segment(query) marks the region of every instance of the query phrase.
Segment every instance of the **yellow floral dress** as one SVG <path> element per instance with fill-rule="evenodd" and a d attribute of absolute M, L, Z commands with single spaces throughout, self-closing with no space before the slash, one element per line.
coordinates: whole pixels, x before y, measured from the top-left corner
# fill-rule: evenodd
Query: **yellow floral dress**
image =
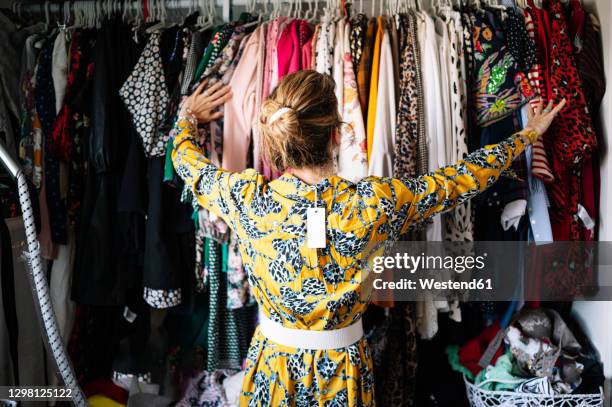
<path fill-rule="evenodd" d="M 181 118 L 176 125 L 172 158 L 178 174 L 192 190 L 200 205 L 225 220 L 238 236 L 241 253 L 253 294 L 265 315 L 288 328 L 311 330 L 332 330 L 348 326 L 359 319 L 368 305 L 367 296 L 361 296 L 365 275 L 362 271 L 368 253 L 379 252 L 385 244 L 395 241 L 410 225 L 452 208 L 477 194 L 495 182 L 509 167 L 514 158 L 522 152 L 525 145 L 520 136 L 515 135 L 500 144 L 486 147 L 471 154 L 463 161 L 417 178 L 403 180 L 370 176 L 354 184 L 334 175 L 316 185 L 309 185 L 288 173 L 271 182 L 251 168 L 241 172 L 230 172 L 213 166 L 194 142 L 194 127 L 190 121 Z M 374 406 L 372 362 L 365 338 L 346 348 L 331 350 L 306 350 L 279 345 L 269 340 L 257 329 L 250 345 L 240 406 Z M 315 205 L 327 207 L 327 248 L 310 250 L 305 244 L 307 209 Z"/>

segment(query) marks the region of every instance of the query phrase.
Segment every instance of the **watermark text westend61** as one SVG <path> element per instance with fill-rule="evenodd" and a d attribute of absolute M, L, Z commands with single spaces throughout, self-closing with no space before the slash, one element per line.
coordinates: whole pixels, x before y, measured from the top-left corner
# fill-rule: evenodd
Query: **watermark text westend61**
<path fill-rule="evenodd" d="M 377 253 L 369 258 L 362 272 L 365 285 L 362 295 L 377 301 L 418 301 L 425 297 L 438 300 L 487 301 L 509 301 L 514 300 L 533 301 L 612 300 L 612 287 L 599 283 L 612 280 L 607 274 L 612 273 L 612 242 L 553 242 L 539 245 L 521 242 L 423 242 L 410 241 L 397 243 L 383 253 Z"/>

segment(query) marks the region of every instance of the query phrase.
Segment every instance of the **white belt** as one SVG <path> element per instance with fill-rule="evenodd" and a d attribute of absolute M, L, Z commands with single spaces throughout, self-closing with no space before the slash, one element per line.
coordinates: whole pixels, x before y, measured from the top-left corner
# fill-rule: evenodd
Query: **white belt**
<path fill-rule="evenodd" d="M 321 331 L 287 328 L 276 322 L 270 319 L 260 312 L 259 315 L 260 330 L 263 335 L 270 340 L 278 344 L 295 348 L 314 350 L 325 350 L 343 348 L 350 346 L 359 341 L 363 336 L 363 327 L 361 319 L 347 327 L 333 330 L 327 330 Z"/>

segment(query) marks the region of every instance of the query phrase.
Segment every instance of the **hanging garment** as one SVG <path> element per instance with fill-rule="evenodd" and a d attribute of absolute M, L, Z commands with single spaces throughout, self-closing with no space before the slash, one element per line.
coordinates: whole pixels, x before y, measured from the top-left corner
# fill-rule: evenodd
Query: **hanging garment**
<path fill-rule="evenodd" d="M 43 140 L 43 152 L 46 198 L 49 215 L 52 241 L 57 244 L 67 244 L 67 214 L 64 200 L 61 195 L 60 182 L 60 162 L 50 153 L 51 149 L 53 124 L 56 116 L 55 94 L 52 76 L 52 54 L 54 46 L 55 37 L 51 37 L 45 44 L 40 53 L 38 66 L 36 72 L 36 88 L 35 93 L 37 114 L 40 120 Z"/>
<path fill-rule="evenodd" d="M 436 38 L 439 66 L 440 69 L 439 76 L 440 81 L 438 85 L 440 90 L 441 104 L 437 110 L 438 120 L 442 120 L 442 124 L 443 128 L 438 147 L 440 149 L 439 154 L 444 157 L 443 165 L 451 164 L 455 162 L 454 157 L 454 146 L 452 120 L 451 115 L 453 110 L 451 100 L 451 80 L 449 69 L 452 64 L 450 55 L 451 47 L 448 28 L 444 20 L 438 16 L 434 16 L 433 21 Z"/>
<path fill-rule="evenodd" d="M 202 77 L 206 71 L 211 69 L 213 64 L 218 60 L 218 58 L 230 40 L 235 29 L 236 23 L 228 23 L 230 24 L 225 24 L 216 28 L 201 60 L 197 68 L 195 76 L 195 80 L 192 86 L 192 93 L 200 84 L 204 78 Z"/>
<path fill-rule="evenodd" d="M 318 39 L 317 37 L 316 52 L 316 71 L 326 74 L 331 75 L 333 67 L 333 59 L 335 35 L 335 24 L 329 15 L 324 15 L 322 21 Z"/>
<path fill-rule="evenodd" d="M 237 171 L 247 169 L 247 158 L 249 147 L 251 143 L 251 133 L 256 124 L 256 105 L 257 65 L 252 63 L 260 53 L 261 36 L 265 33 L 258 27 L 251 36 L 243 40 L 243 44 L 236 59 L 237 64 L 233 72 L 223 82 L 231 82 L 233 91 L 244 96 L 240 98 L 233 98 L 224 105 L 224 124 L 223 129 L 224 139 L 223 158 L 222 167 Z M 240 308 L 251 301 L 247 278 L 238 249 L 237 238 L 232 232 L 227 249 L 227 305 L 228 309 Z"/>
<path fill-rule="evenodd" d="M 378 82 L 377 89 L 374 87 L 376 94 L 376 107 L 370 105 L 370 113 L 375 112 L 374 124 L 371 132 L 372 137 L 368 137 L 368 143 L 371 143 L 368 173 L 370 175 L 389 177 L 393 175 L 393 167 L 396 124 L 395 93 L 393 62 L 389 32 L 385 27 L 382 19 L 379 19 L 379 29 L 383 27 L 380 49 L 380 58 L 378 72 Z M 370 127 L 369 121 L 367 126 Z M 373 76 L 375 71 L 373 68 Z"/>
<path fill-rule="evenodd" d="M 161 33 L 154 32 L 150 37 L 134 70 L 122 87 L 119 92 L 127 108 L 132 115 L 135 127 L 143 143 L 145 154 L 149 157 L 163 156 L 165 152 L 165 141 L 158 132 L 158 128 L 165 119 L 169 99 L 160 52 Z"/>
<path fill-rule="evenodd" d="M 314 36 L 311 32 L 311 34 L 307 41 L 303 45 L 301 51 L 302 69 L 306 70 L 310 70 L 314 68 L 313 50 Z"/>
<path fill-rule="evenodd" d="M 262 158 L 259 123 L 259 117 L 258 117 L 263 101 L 263 91 L 265 71 L 266 55 L 266 41 L 269 24 L 266 22 L 259 27 L 260 32 L 259 34 L 258 51 L 256 65 L 255 103 L 255 115 L 252 130 L 252 167 L 258 171 L 263 172 L 262 163 Z M 314 40 L 314 36 L 310 40 Z M 308 47 L 307 43 L 304 47 Z M 310 63 L 312 64 L 312 57 Z"/>
<path fill-rule="evenodd" d="M 380 63 L 381 46 L 385 30 L 384 21 L 382 17 L 378 17 L 376 20 L 376 35 L 374 41 L 372 57 L 372 66 L 368 98 L 368 109 L 366 125 L 368 161 L 370 164 L 374 140 L 374 134 L 376 123 L 377 106 Z"/>
<path fill-rule="evenodd" d="M 351 28 L 347 22 L 344 27 L 342 47 L 343 53 L 343 75 L 342 79 L 343 83 L 343 103 L 341 107 L 341 116 L 344 124 L 341 129 L 341 137 L 338 155 L 338 175 L 352 182 L 357 182 L 367 175 L 368 168 L 366 144 L 366 136 L 359 98 L 353 63 L 350 53 L 349 45 Z"/>
<path fill-rule="evenodd" d="M 459 13 L 452 13 L 447 24 L 450 44 L 447 63 L 449 68 L 451 113 L 450 117 L 452 134 L 452 144 L 446 148 L 450 164 L 464 158 L 468 152 L 466 133 L 467 102 L 465 94 L 466 90 L 464 81 L 465 69 L 463 62 L 462 32 L 461 19 Z M 471 202 L 467 202 L 445 215 L 444 230 L 444 239 L 452 241 L 473 241 L 473 225 L 471 213 Z"/>
<path fill-rule="evenodd" d="M 389 16 L 387 25 L 390 38 L 390 42 L 392 57 L 393 65 L 392 63 L 393 71 L 393 84 L 395 90 L 399 85 L 399 72 L 400 68 L 399 57 L 399 52 L 400 48 L 399 39 L 400 34 L 397 27 L 396 18 L 390 17 Z M 395 97 L 394 106 L 397 112 L 399 101 L 399 92 L 395 91 Z"/>
<path fill-rule="evenodd" d="M 81 219 L 72 288 L 73 299 L 80 304 L 125 304 L 129 289 L 139 285 L 138 277 L 142 272 L 143 237 L 146 208 L 146 164 L 142 141 L 134 129 L 132 119 L 119 94 L 119 90 L 133 70 L 142 52 L 144 42 L 134 43 L 131 29 L 114 21 L 109 21 L 96 32 L 92 97 L 97 102 L 92 105 L 91 132 L 87 142 L 87 153 L 88 169 L 82 206 Z"/>
<path fill-rule="evenodd" d="M 146 228 L 144 247 L 144 258 L 142 284 L 143 288 L 143 298 L 148 305 L 154 308 L 167 308 L 176 306 L 183 301 L 183 291 L 188 291 L 184 297 L 188 298 L 195 256 L 193 223 L 191 219 L 191 206 L 180 202 L 180 191 L 173 187 L 163 182 L 163 158 L 157 157 L 148 159 L 148 202 Z"/>
<path fill-rule="evenodd" d="M 229 407 L 223 387 L 222 382 L 234 373 L 230 370 L 217 370 L 219 371 L 208 372 L 204 371 L 197 376 L 189 380 L 189 384 L 182 399 L 176 405 L 176 407 L 195 407 L 208 406 Z"/>
<path fill-rule="evenodd" d="M 527 182 L 525 156 L 520 156 L 512 164 L 512 169 L 517 177 L 508 177 L 501 180 L 484 193 L 475 198 L 473 204 L 477 207 L 498 208 L 501 212 L 505 206 L 513 201 L 527 199 L 529 191 Z M 505 134 L 511 134 L 522 129 L 520 111 L 487 127 L 481 129 L 480 134 L 480 145 L 484 146 L 497 143 L 505 139 Z M 478 240 L 497 240 L 495 236 L 491 236 L 487 239 L 484 237 Z M 476 209 L 476 215 L 478 215 L 478 209 Z M 483 223 L 478 220 L 477 223 Z"/>
<path fill-rule="evenodd" d="M 19 86 L 20 72 L 20 52 L 24 49 L 27 38 L 33 34 L 39 32 L 46 30 L 45 24 L 39 24 L 29 27 L 24 27 L 21 23 L 17 24 L 7 18 L 4 14 L 0 13 L 0 53 L 2 57 L 0 64 L 0 137 L 9 153 L 13 158 L 17 158 L 17 138 L 15 124 L 20 117 L 22 113 L 19 102 L 20 90 Z"/>
<path fill-rule="evenodd" d="M 227 74 L 227 81 L 231 76 L 236 66 L 240 59 L 240 54 L 243 48 L 241 46 L 242 42 L 247 35 L 244 27 L 238 27 L 234 32 L 218 57 L 215 61 L 210 61 L 208 67 L 203 74 L 201 78 L 207 80 L 205 91 L 218 82 L 223 80 Z M 211 160 L 218 165 L 221 165 L 223 152 L 223 137 L 224 119 L 222 118 L 210 123 L 209 128 L 203 127 L 210 132 L 208 134 L 210 146 L 208 150 Z M 224 112 L 221 107 L 219 111 Z"/>
<path fill-rule="evenodd" d="M 332 70 L 331 75 L 335 84 L 335 94 L 338 105 L 339 114 L 342 114 L 342 107 L 344 103 L 344 83 L 343 78 L 344 74 L 343 63 L 344 29 L 345 21 L 342 19 L 335 23 L 334 22 L 335 28 L 334 30 L 337 34 L 332 45 L 333 49 Z"/>
<path fill-rule="evenodd" d="M 363 316 L 365 328 L 369 321 L 375 321 L 376 324 L 372 330 L 368 330 L 366 335 L 373 359 L 373 368 L 375 383 L 375 390 L 376 406 L 407 407 L 415 405 L 415 393 L 417 361 L 417 335 L 415 323 L 414 303 L 397 302 L 388 310 L 376 307 L 370 307 Z"/>
<path fill-rule="evenodd" d="M 73 33 L 70 48 L 70 69 L 68 75 L 64 103 L 55 121 L 52 134 L 51 153 L 68 165 L 68 189 L 66 201 L 69 224 L 78 231 L 84 188 L 86 165 L 86 158 L 85 145 L 90 133 L 90 126 L 93 68 L 93 53 L 95 38 L 92 31 L 78 31 Z"/>
<path fill-rule="evenodd" d="M 357 77 L 362 54 L 365 45 L 368 20 L 366 14 L 359 13 L 351 18 L 349 23 L 350 31 L 350 50 L 354 71 L 354 76 Z"/>
<path fill-rule="evenodd" d="M 189 95 L 190 88 L 195 76 L 195 72 L 200 55 L 204 52 L 207 42 L 207 37 L 210 31 L 206 32 L 197 31 L 192 34 L 186 64 L 182 75 L 181 94 L 185 96 Z"/>
<path fill-rule="evenodd" d="M 505 10 L 503 28 L 505 37 L 509 52 L 513 55 L 514 60 L 518 62 L 519 68 L 522 72 L 529 72 L 537 62 L 535 45 L 532 38 L 526 28 L 526 20 L 516 8 L 509 8 Z"/>
<path fill-rule="evenodd" d="M 278 67 L 277 43 L 281 32 L 279 32 L 279 27 L 288 17 L 279 17 L 270 22 L 267 30 L 266 47 L 266 52 L 264 74 L 262 97 L 264 101 L 275 87 L 271 84 L 277 80 L 274 76 L 274 72 Z"/>
<path fill-rule="evenodd" d="M 20 85 L 22 92 L 21 102 L 20 133 L 18 145 L 18 153 L 22 169 L 27 177 L 29 177 L 36 188 L 40 188 L 42 173 L 42 162 L 41 145 L 40 122 L 35 128 L 34 123 L 36 119 L 34 82 L 35 78 L 35 70 L 37 58 L 41 46 L 44 41 L 44 37 L 37 34 L 27 37 L 22 54 L 22 63 L 21 70 Z"/>
<path fill-rule="evenodd" d="M 443 120 L 439 119 L 437 114 L 442 102 L 442 98 L 438 84 L 440 83 L 440 75 L 438 51 L 434 24 L 430 16 L 421 12 L 417 15 L 418 33 L 418 41 L 420 49 L 422 79 L 424 106 L 427 152 L 427 161 L 428 165 L 427 172 L 440 168 L 445 165 L 446 158 L 442 144 L 445 136 Z M 440 217 L 434 217 L 427 226 L 427 241 L 442 241 L 442 222 Z"/>
<path fill-rule="evenodd" d="M 525 103 L 534 97 L 535 93 L 526 80 L 517 87 L 517 77 L 527 77 L 520 69 L 517 62 L 509 51 L 498 29 L 499 23 L 494 15 L 487 11 L 482 14 L 478 13 L 472 13 L 473 27 L 474 65 L 471 72 L 471 91 L 473 95 L 473 111 L 475 123 L 480 126 L 484 127 L 504 118 L 516 111 Z"/>
<path fill-rule="evenodd" d="M 252 62 L 257 60 L 260 50 L 260 36 L 264 35 L 260 26 L 247 39 L 230 80 L 233 93 L 241 96 L 233 98 L 224 104 L 223 144 L 222 167 L 234 171 L 244 170 L 247 166 L 247 158 L 249 146 L 251 142 L 251 132 L 256 122 L 257 73 L 258 65 Z"/>
<path fill-rule="evenodd" d="M 377 33 L 377 23 L 375 18 L 371 18 L 368 22 L 365 37 L 365 41 L 363 45 L 363 51 L 359 62 L 357 79 L 361 109 L 364 117 L 364 124 L 367 125 L 368 113 L 368 105 L 370 89 L 370 84 L 373 60 L 374 46 L 375 40 Z"/>
<path fill-rule="evenodd" d="M 557 104 L 562 97 L 572 102 L 558 114 L 545 137 L 545 144 L 552 157 L 552 164 L 557 181 L 550 187 L 551 211 L 551 219 L 555 240 L 582 239 L 584 227 L 578 220 L 577 215 L 581 188 L 579 179 L 573 175 L 575 169 L 579 169 L 583 162 L 588 159 L 597 148 L 597 140 L 582 88 L 582 83 L 574 60 L 565 17 L 560 2 L 551 2 L 549 14 L 551 21 L 551 45 L 549 57 L 551 64 L 550 78 L 552 91 L 551 95 Z"/>
<path fill-rule="evenodd" d="M 288 173 L 270 182 L 252 170 L 234 173 L 221 170 L 212 165 L 195 145 L 195 130 L 191 121 L 178 120 L 173 158 L 177 172 L 195 192 L 201 205 L 223 217 L 239 235 L 244 266 L 249 276 L 254 295 L 266 317 L 291 328 L 322 330 L 346 327 L 361 316 L 368 303 L 358 295 L 362 285 L 355 277 L 362 249 L 371 241 L 395 241 L 410 225 L 438 212 L 449 209 L 481 190 L 508 169 L 512 160 L 525 149 L 522 139 L 518 134 L 496 146 L 477 151 L 456 166 L 408 182 L 372 177 L 355 185 L 334 175 L 313 187 Z M 307 351 L 270 343 L 258 328 L 252 341 L 248 358 L 241 402 L 275 406 L 296 396 L 310 403 L 321 397 L 341 403 L 372 404 L 372 364 L 364 338 L 345 350 Z M 322 277 L 308 274 L 311 250 L 305 247 L 305 212 L 301 212 L 299 223 L 291 228 L 295 237 L 288 239 L 269 239 L 285 233 L 287 212 L 297 209 L 296 205 L 311 205 L 317 195 L 328 207 L 328 248 L 322 250 L 323 257 L 317 256 L 317 269 L 323 263 Z M 348 224 L 344 221 L 347 211 L 359 211 L 365 199 L 377 213 L 368 218 L 352 217 Z M 277 376 L 268 366 L 295 365 L 288 377 Z M 340 205 L 331 206 L 332 200 L 339 193 L 346 196 Z M 277 230 L 264 232 L 261 228 L 264 223 L 268 226 L 278 222 Z M 395 203 L 381 212 L 380 199 Z M 412 211 L 395 211 L 409 204 Z M 347 231 L 361 231 L 356 235 L 347 236 Z M 454 170 L 463 172 L 462 177 L 455 177 Z M 342 381 L 334 375 L 343 370 Z M 238 187 L 239 194 L 229 194 Z M 347 237 L 352 243 L 346 245 Z"/>
<path fill-rule="evenodd" d="M 69 60 L 68 44 L 69 42 L 66 31 L 60 30 L 60 33 L 56 36 L 52 56 L 52 75 L 55 93 L 56 114 L 58 114 L 63 104 L 68 80 Z"/>
<path fill-rule="evenodd" d="M 529 193 L 527 199 L 527 213 L 530 221 L 529 225 L 530 231 L 529 240 L 538 243 L 548 243 L 553 241 L 553 237 L 548 209 L 549 205 L 548 197 L 544 182 L 533 173 L 532 168 L 535 165 L 533 159 L 533 145 L 526 149 L 525 154 L 527 169 L 527 178 L 529 189 Z M 521 110 L 522 127 L 525 127 L 528 121 L 528 117 L 527 110 L 530 106 L 524 106 Z"/>
<path fill-rule="evenodd" d="M 278 75 L 280 80 L 287 74 L 303 69 L 302 56 L 302 46 L 312 35 L 310 28 L 305 20 L 299 20 L 297 19 L 292 21 L 286 26 L 279 39 L 277 44 L 278 50 Z"/>
<path fill-rule="evenodd" d="M 270 92 L 275 89 L 278 84 L 280 80 L 280 74 L 278 70 L 278 59 L 279 55 L 278 50 L 278 42 L 282 33 L 284 32 L 286 28 L 290 25 L 293 20 L 292 18 L 284 18 L 279 22 L 278 31 L 278 36 L 274 44 L 276 50 L 274 56 L 271 79 L 271 85 L 270 83 L 271 88 Z"/>
<path fill-rule="evenodd" d="M 418 153 L 417 149 L 418 143 L 420 122 L 419 111 L 419 98 L 420 66 L 418 66 L 417 60 L 415 35 L 416 29 L 413 15 L 404 15 L 400 17 L 406 39 L 400 58 L 401 64 L 400 68 L 401 76 L 399 83 L 399 102 L 397 114 L 397 123 L 394 148 L 394 161 L 393 176 L 399 178 L 409 178 L 417 175 Z"/>
<path fill-rule="evenodd" d="M 312 49 L 311 60 L 312 68 L 310 69 L 316 70 L 316 64 L 317 46 L 318 40 L 320 35 L 321 25 L 317 24 L 314 30 L 314 32 L 312 38 Z"/>
<path fill-rule="evenodd" d="M 544 78 L 542 74 L 542 68 L 537 57 L 537 52 L 538 48 L 534 42 L 536 35 L 534 23 L 527 7 L 523 12 L 525 29 L 531 42 L 526 45 L 536 51 L 536 57 L 529 71 L 526 71 L 529 83 L 538 97 L 533 99 L 530 104 L 533 108 L 537 107 L 540 99 L 547 101 L 547 88 L 544 82 Z M 532 174 L 546 183 L 551 183 L 555 180 L 550 165 L 549 160 L 544 147 L 544 141 L 541 139 L 535 142 L 532 147 Z M 529 61 L 529 56 L 526 56 L 527 61 Z M 517 25 L 521 23 L 516 22 Z"/>
<path fill-rule="evenodd" d="M 58 323 L 59 333 L 66 344 L 71 332 L 74 319 L 75 306 L 74 302 L 70 299 L 70 289 L 72 281 L 72 274 L 74 262 L 76 243 L 74 235 L 71 231 L 67 245 L 59 245 L 57 258 L 53 263 L 50 275 L 49 290 L 53 307 Z"/>
<path fill-rule="evenodd" d="M 277 43 L 281 32 L 280 29 L 281 24 L 285 22 L 288 18 L 280 16 L 270 22 L 267 30 L 266 47 L 265 64 L 263 78 L 262 101 L 266 99 L 275 87 L 278 81 L 277 74 L 278 64 Z M 262 159 L 262 173 L 270 179 L 276 178 L 279 175 Z"/>

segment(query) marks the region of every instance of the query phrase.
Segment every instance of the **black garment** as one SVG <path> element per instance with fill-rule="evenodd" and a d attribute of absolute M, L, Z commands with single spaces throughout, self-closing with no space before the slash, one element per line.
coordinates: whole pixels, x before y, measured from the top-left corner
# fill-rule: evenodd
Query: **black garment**
<path fill-rule="evenodd" d="M 144 216 L 146 208 L 145 159 L 141 143 L 132 125 L 130 115 L 119 97 L 119 89 L 132 71 L 146 41 L 134 42 L 131 27 L 115 22 L 109 22 L 98 30 L 94 54 L 94 65 L 92 127 L 88 145 L 89 168 L 82 212 L 81 230 L 78 236 L 72 294 L 74 300 L 83 304 L 102 305 L 125 304 L 128 288 L 137 286 L 141 278 L 144 235 Z"/>
<path fill-rule="evenodd" d="M 418 346 L 419 350 L 418 354 L 419 358 L 416 379 L 416 393 L 413 406 L 418 407 L 466 407 L 470 405 L 467 399 L 462 376 L 451 369 L 445 350 L 447 346 L 459 344 L 466 340 L 466 333 L 471 332 L 469 327 L 464 327 L 464 322 L 458 323 L 442 314 L 438 318 L 439 330 L 435 337 L 430 340 L 418 340 Z M 472 321 L 480 320 L 476 316 Z M 464 317 L 464 321 L 470 321 L 469 319 Z M 464 310 L 462 305 L 462 315 Z"/>
<path fill-rule="evenodd" d="M 149 202 L 146 229 L 143 286 L 155 290 L 181 290 L 181 296 L 189 295 L 190 287 L 195 287 L 193 283 L 195 254 L 195 229 L 191 216 L 192 210 L 190 205 L 180 202 L 181 191 L 163 182 L 164 163 L 165 157 L 155 157 L 149 159 Z"/>
<path fill-rule="evenodd" d="M 504 33 L 507 41 L 508 48 L 510 52 L 519 65 L 520 69 L 525 72 L 528 72 L 536 62 L 535 44 L 533 40 L 529 35 L 526 28 L 524 18 L 516 8 L 508 8 L 505 12 L 505 19 L 502 20 Z"/>
<path fill-rule="evenodd" d="M 0 378 L 4 378 L 4 385 L 15 384 L 19 384 L 18 342 L 18 322 L 16 305 L 13 260 L 11 250 L 11 241 L 8 229 L 3 219 L 0 223 L 0 298 L 2 302 L 0 309 L 3 313 L 0 317 L 0 322 L 3 322 L 0 328 L 6 329 L 6 338 L 0 336 L 0 340 L 8 339 L 8 344 L 2 344 L 3 352 L 0 356 L 2 358 L 8 357 L 9 360 L 1 360 L 0 367 Z M 8 347 L 8 356 L 4 351 Z"/>
<path fill-rule="evenodd" d="M 484 192 L 474 198 L 476 209 L 476 224 L 483 223 L 478 219 L 480 207 L 488 209 L 497 208 L 503 209 L 510 202 L 520 199 L 527 199 L 529 192 L 529 188 L 526 175 L 527 173 L 526 164 L 523 153 L 512 164 L 511 168 L 515 173 L 519 179 L 514 179 L 507 177 L 502 177 L 492 186 Z M 480 135 L 478 148 L 483 147 L 487 145 L 496 144 L 504 140 L 509 136 L 520 130 L 521 126 L 517 111 L 509 116 L 486 127 L 480 129 Z M 492 237 L 487 238 L 477 240 L 501 240 Z M 497 222 L 499 225 L 499 217 Z"/>

